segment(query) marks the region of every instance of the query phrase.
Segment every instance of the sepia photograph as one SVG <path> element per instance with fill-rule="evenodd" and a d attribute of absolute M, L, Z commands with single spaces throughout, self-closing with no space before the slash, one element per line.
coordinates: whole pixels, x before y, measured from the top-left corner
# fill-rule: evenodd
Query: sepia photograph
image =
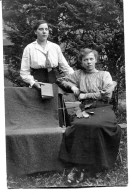
<path fill-rule="evenodd" d="M 74 189 L 79 188 L 83 189 L 96 187 L 128 187 L 128 148 L 126 88 L 126 70 L 125 47 L 124 14 L 124 0 L 11 0 L 1 0 L 2 8 L 3 71 L 5 138 L 6 183 L 8 189 Z"/>

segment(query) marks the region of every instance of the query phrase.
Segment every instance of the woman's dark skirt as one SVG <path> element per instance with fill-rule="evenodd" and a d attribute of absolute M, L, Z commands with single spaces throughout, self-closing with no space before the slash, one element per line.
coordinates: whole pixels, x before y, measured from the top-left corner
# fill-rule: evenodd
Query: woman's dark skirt
<path fill-rule="evenodd" d="M 117 125 L 116 118 L 111 105 L 105 105 L 107 106 L 90 109 L 87 111 L 93 111 L 95 115 L 90 115 L 90 117 L 88 118 L 80 118 L 82 119 L 75 118 L 75 119 L 71 126 L 67 128 L 63 138 L 59 156 L 62 161 L 69 163 L 73 163 L 78 165 L 82 165 L 86 167 L 91 167 L 91 166 L 98 169 L 107 168 L 111 168 L 115 162 L 118 152 L 120 142 L 121 132 L 120 127 Z"/>
<path fill-rule="evenodd" d="M 48 83 L 56 83 L 57 78 L 59 74 L 57 70 L 57 68 L 52 69 L 49 73 L 48 70 L 43 68 L 41 69 L 35 69 L 31 68 L 31 74 L 35 77 L 33 78 L 39 82 Z M 62 94 L 58 94 L 58 108 L 59 122 L 59 126 L 61 127 L 65 126 L 69 126 L 70 124 L 70 122 L 68 114 L 64 103 L 63 96 Z"/>

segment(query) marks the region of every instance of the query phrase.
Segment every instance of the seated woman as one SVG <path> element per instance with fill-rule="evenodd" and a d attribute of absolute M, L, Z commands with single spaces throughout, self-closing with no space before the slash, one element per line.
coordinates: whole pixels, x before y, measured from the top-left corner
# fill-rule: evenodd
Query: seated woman
<path fill-rule="evenodd" d="M 86 172 L 93 173 L 111 168 L 114 164 L 116 160 L 117 155 L 119 146 L 121 133 L 120 128 L 117 124 L 115 115 L 109 102 L 112 96 L 112 92 L 114 89 L 113 82 L 110 73 L 106 71 L 100 71 L 95 68 L 95 64 L 97 63 L 98 54 L 97 51 L 86 48 L 81 50 L 79 57 L 79 60 L 82 68 L 76 71 L 75 71 L 73 75 L 68 77 L 66 82 L 64 79 L 61 83 L 66 87 L 70 87 L 73 92 L 82 103 L 80 109 L 70 127 L 67 127 L 63 138 L 59 156 L 61 160 L 69 165 L 70 164 L 72 168 L 67 176 L 67 181 L 70 183 L 77 181 L 81 181 L 84 177 Z"/>
<path fill-rule="evenodd" d="M 20 75 L 23 81 L 27 83 L 32 87 L 34 87 L 39 90 L 41 89 L 41 84 L 42 82 L 47 83 L 56 83 L 56 79 L 61 75 L 59 75 L 60 71 L 65 75 L 73 74 L 74 70 L 68 65 L 68 63 L 63 55 L 59 45 L 48 40 L 49 34 L 49 30 L 48 23 L 44 20 L 37 20 L 35 24 L 33 29 L 35 34 L 37 38 L 36 41 L 33 42 L 27 45 L 24 50 L 22 58 L 20 73 Z M 60 126 L 63 126 L 64 124 L 63 118 L 63 114 L 61 109 L 59 109 Z M 59 107 L 63 104 L 61 95 L 59 95 Z"/>

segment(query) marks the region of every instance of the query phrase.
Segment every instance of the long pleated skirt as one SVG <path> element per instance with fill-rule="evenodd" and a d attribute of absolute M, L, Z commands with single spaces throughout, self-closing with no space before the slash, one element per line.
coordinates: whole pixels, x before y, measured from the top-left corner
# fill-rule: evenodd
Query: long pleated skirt
<path fill-rule="evenodd" d="M 121 134 L 121 130 L 120 128 L 117 124 L 116 118 L 111 105 L 106 105 L 102 107 L 98 107 L 91 109 L 88 110 L 89 112 L 92 111 L 94 112 L 94 115 L 90 115 L 90 117 L 88 118 L 75 118 L 70 127 L 67 127 L 67 128 L 63 137 L 62 143 L 61 145 L 59 157 L 61 161 L 65 162 L 79 165 L 83 165 L 86 167 L 94 167 L 98 169 L 107 168 L 107 169 L 111 168 L 114 164 L 116 160 L 119 148 Z"/>

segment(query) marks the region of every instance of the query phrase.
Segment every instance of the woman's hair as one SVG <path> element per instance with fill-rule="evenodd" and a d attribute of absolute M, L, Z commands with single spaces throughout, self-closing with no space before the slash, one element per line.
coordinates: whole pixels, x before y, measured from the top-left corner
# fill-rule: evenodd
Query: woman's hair
<path fill-rule="evenodd" d="M 81 49 L 79 55 L 78 60 L 80 64 L 82 62 L 82 58 L 89 54 L 89 53 L 93 53 L 97 61 L 98 59 L 98 52 L 95 50 L 94 50 L 87 48 L 83 48 L 85 49 Z"/>
<path fill-rule="evenodd" d="M 38 29 L 39 25 L 46 23 L 48 26 L 48 22 L 45 20 L 37 20 L 34 25 L 33 30 L 36 31 Z"/>

